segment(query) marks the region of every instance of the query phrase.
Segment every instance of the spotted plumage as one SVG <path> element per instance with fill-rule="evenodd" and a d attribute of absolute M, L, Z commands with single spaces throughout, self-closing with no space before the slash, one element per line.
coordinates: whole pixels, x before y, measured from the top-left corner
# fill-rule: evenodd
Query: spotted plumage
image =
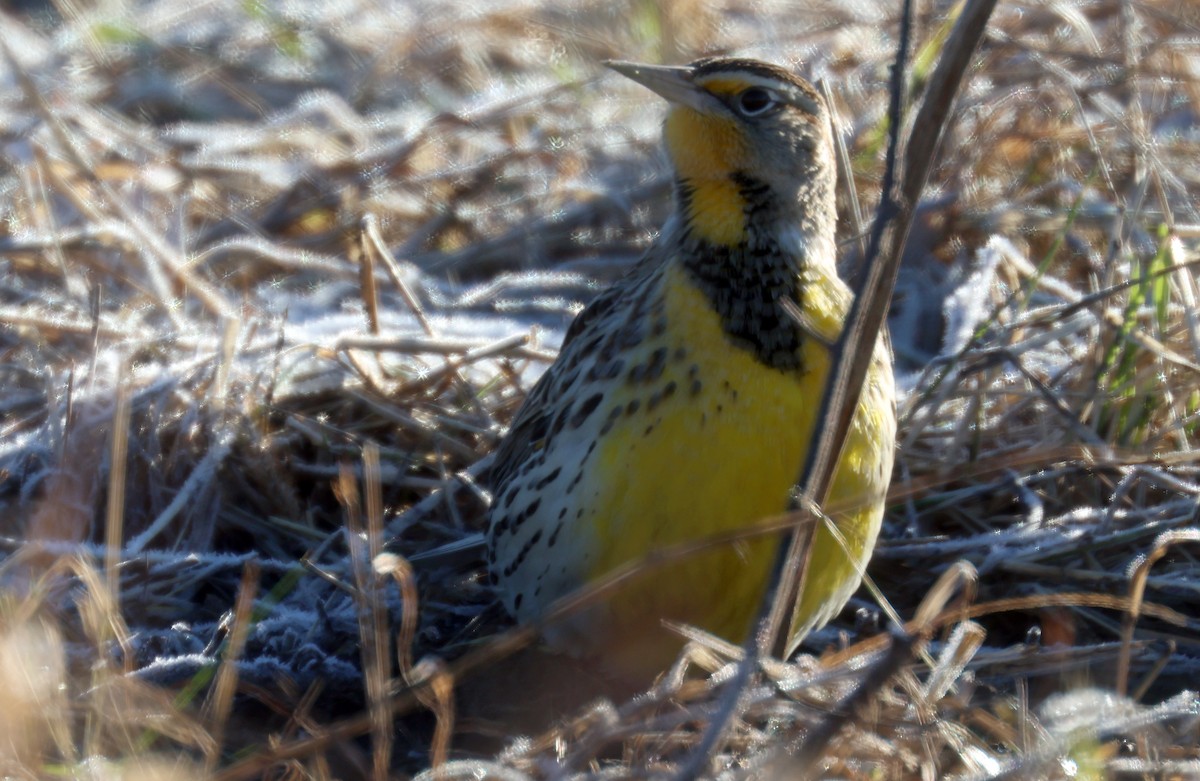
<path fill-rule="evenodd" d="M 830 362 L 828 345 L 836 341 L 851 299 L 834 270 L 834 166 L 828 121 L 821 99 L 808 83 L 773 65 L 724 57 L 673 69 L 617 63 L 613 67 L 672 101 L 663 134 L 676 177 L 675 213 L 640 264 L 595 300 L 570 325 L 559 357 L 533 389 L 495 453 L 492 483 L 495 498 L 488 529 L 488 565 L 504 605 L 521 622 L 535 619 L 556 599 L 627 562 L 663 547 L 743 528 L 783 511 L 806 452 Z M 650 672 L 669 659 L 680 643 L 660 626 L 663 619 L 692 623 L 739 641 L 744 635 L 765 588 L 777 538 L 761 538 L 713 548 L 636 577 L 608 600 L 548 629 L 550 644 L 575 652 L 600 655 L 614 669 Z M 857 584 L 878 532 L 891 468 L 895 421 L 890 355 L 881 337 L 831 488 L 827 508 L 848 544 L 848 554 L 827 529 L 817 529 L 804 588 L 793 615 L 791 645 L 840 610 Z"/>

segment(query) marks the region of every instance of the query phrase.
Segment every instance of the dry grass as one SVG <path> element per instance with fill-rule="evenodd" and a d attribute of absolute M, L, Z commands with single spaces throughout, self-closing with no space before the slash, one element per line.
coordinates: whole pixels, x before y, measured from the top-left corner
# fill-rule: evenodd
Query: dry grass
<path fill-rule="evenodd" d="M 157 777 L 357 777 L 440 763 L 455 724 L 451 673 L 490 674 L 488 644 L 504 627 L 471 548 L 486 499 L 472 479 L 575 310 L 631 263 L 665 215 L 667 183 L 655 159 L 658 106 L 596 65 L 605 58 L 675 61 L 722 50 L 800 63 L 833 93 L 855 184 L 840 204 L 848 265 L 878 194 L 887 76 L 896 25 L 892 3 L 576 3 L 271 5 L 163 0 L 132 6 L 63 4 L 0 17 L 7 57 L 0 79 L 0 499 L 5 560 L 0 567 L 0 762 L 6 775 Z M 1198 553 L 1200 386 L 1200 12 L 1182 0 L 1002 2 L 956 106 L 906 256 L 891 324 L 905 394 L 893 506 L 869 575 L 899 616 L 912 619 L 939 575 L 955 581 L 968 561 L 978 576 L 966 600 L 927 603 L 928 645 L 884 641 L 878 602 L 863 595 L 856 627 L 845 620 L 811 639 L 813 657 L 767 667 L 710 753 L 694 753 L 725 688 L 735 648 L 697 636 L 690 669 L 643 699 L 597 705 L 483 760 L 442 765 L 442 777 L 611 777 L 692 771 L 725 778 L 1115 778 L 1200 776 Z M 919 5 L 912 90 L 928 76 L 949 23 L 944 6 Z M 459 540 L 463 554 L 422 560 L 420 553 Z M 381 540 L 402 557 L 369 567 Z M 399 681 L 433 681 L 410 703 Z"/>

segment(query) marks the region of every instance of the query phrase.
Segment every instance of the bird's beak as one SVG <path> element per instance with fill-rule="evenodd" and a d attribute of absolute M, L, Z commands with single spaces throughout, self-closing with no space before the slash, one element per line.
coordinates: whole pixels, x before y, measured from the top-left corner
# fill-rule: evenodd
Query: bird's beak
<path fill-rule="evenodd" d="M 703 113 L 712 113 L 711 96 L 696 86 L 693 80 L 693 69 L 686 66 L 659 66 L 612 60 L 603 63 L 608 67 L 653 91 L 671 102 L 692 108 Z"/>

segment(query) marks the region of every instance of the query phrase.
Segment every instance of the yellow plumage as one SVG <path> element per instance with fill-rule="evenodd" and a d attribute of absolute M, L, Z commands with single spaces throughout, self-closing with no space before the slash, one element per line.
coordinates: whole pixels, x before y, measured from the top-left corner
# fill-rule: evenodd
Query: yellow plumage
<path fill-rule="evenodd" d="M 678 212 L 639 267 L 590 306 L 572 326 L 559 359 L 536 386 L 497 453 L 495 500 L 489 530 L 489 566 L 506 607 L 520 620 L 530 620 L 572 589 L 659 548 L 744 528 L 782 512 L 808 448 L 830 363 L 828 344 L 836 340 L 851 300 L 833 265 L 832 156 L 825 117 L 812 87 L 774 67 L 743 60 L 718 60 L 675 70 L 625 66 L 619 69 L 679 104 L 668 116 L 663 134 L 678 178 Z M 636 577 L 611 599 L 548 630 L 550 643 L 577 653 L 601 655 L 613 669 L 640 674 L 662 668 L 680 643 L 660 625 L 663 619 L 690 623 L 740 642 L 766 589 L 778 536 L 703 551 Z M 881 338 L 827 501 L 850 555 L 824 527 L 814 534 L 809 572 L 792 624 L 790 647 L 840 609 L 856 587 L 879 530 L 891 466 L 895 424 L 890 356 Z"/>

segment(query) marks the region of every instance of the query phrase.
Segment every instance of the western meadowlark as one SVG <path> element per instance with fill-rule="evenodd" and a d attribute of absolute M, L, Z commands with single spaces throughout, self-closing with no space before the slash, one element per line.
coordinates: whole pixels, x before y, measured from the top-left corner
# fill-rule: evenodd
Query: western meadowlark
<path fill-rule="evenodd" d="M 584 309 L 570 327 L 558 358 L 534 387 L 496 451 L 488 539 L 488 567 L 507 610 L 521 622 L 540 616 L 549 603 L 613 568 L 662 547 L 747 527 L 783 511 L 806 454 L 836 341 L 852 300 L 835 269 L 835 167 L 829 119 L 822 98 L 809 83 L 774 65 L 746 59 L 710 58 L 679 68 L 612 62 L 611 67 L 670 101 L 663 136 L 674 174 L 675 212 L 639 265 Z M 759 538 L 673 562 L 623 586 L 613 598 L 547 630 L 549 644 L 576 653 L 603 653 L 606 665 L 628 673 L 658 669 L 682 643 L 661 626 L 662 618 L 689 623 L 737 641 L 745 636 L 769 579 L 777 538 Z M 880 337 L 826 504 L 845 546 L 824 526 L 815 530 L 805 583 L 789 627 L 789 655 L 807 632 L 834 617 L 856 588 L 878 534 L 893 461 L 895 429 L 894 386 L 887 339 Z"/>

